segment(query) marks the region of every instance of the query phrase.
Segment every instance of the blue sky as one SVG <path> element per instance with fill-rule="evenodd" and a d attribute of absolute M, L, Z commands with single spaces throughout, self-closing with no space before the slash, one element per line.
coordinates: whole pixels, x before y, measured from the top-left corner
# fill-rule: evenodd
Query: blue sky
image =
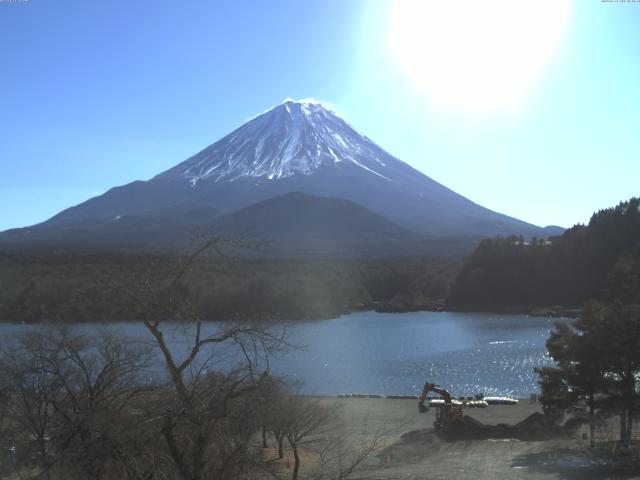
<path fill-rule="evenodd" d="M 0 230 L 36 223 L 113 186 L 152 177 L 222 137 L 250 117 L 288 98 L 313 97 L 328 102 L 358 129 L 394 155 L 461 194 L 482 205 L 539 225 L 587 222 L 592 212 L 640 193 L 640 3 L 568 2 L 561 18 L 552 1 L 538 17 L 498 7 L 497 14 L 479 15 L 459 1 L 455 13 L 417 7 L 410 1 L 187 1 L 122 0 L 98 1 L 32 0 L 0 3 Z M 445 37 L 428 37 L 429 25 L 442 25 Z M 472 39 L 455 32 L 471 19 Z M 487 47 L 474 53 L 475 44 Z"/>

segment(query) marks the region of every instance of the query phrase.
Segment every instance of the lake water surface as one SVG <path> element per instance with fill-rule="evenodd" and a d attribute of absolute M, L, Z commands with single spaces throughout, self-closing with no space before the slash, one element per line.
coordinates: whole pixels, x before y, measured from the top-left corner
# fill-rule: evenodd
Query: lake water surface
<path fill-rule="evenodd" d="M 419 394 L 426 380 L 443 386 L 455 395 L 468 395 L 482 392 L 486 395 L 505 394 L 526 397 L 538 389 L 534 368 L 552 364 L 545 348 L 545 342 L 554 323 L 553 319 L 532 317 L 524 315 L 502 315 L 477 313 L 426 312 L 391 314 L 359 312 L 327 320 L 291 324 L 288 328 L 290 338 L 294 343 L 307 346 L 304 350 L 292 352 L 272 360 L 271 365 L 273 373 L 304 381 L 304 392 L 312 394 L 367 393 L 394 394 Z M 142 339 L 150 338 L 142 324 L 135 322 L 120 322 L 110 326 L 123 334 Z M 31 327 L 12 324 L 0 324 L 0 336 Z M 96 324 L 84 324 L 76 327 L 87 333 L 99 334 L 101 326 Z M 174 348 L 180 351 L 180 335 L 174 334 Z"/>

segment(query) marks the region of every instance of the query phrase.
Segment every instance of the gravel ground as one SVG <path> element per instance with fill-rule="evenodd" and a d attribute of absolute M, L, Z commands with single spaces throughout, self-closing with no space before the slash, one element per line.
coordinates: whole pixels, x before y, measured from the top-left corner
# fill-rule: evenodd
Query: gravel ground
<path fill-rule="evenodd" d="M 568 437 L 542 441 L 524 441 L 512 439 L 501 439 L 444 441 L 436 435 L 432 427 L 435 408 L 424 414 L 418 413 L 416 400 L 353 398 L 338 399 L 325 397 L 321 399 L 324 404 L 341 406 L 336 414 L 336 422 L 340 429 L 352 433 L 353 449 L 377 435 L 382 435 L 382 447 L 369 460 L 371 470 L 363 478 L 368 478 L 448 480 L 483 479 L 572 479 L 609 478 L 603 467 L 590 465 L 579 442 Z M 540 412 L 540 405 L 530 405 L 528 399 L 514 406 L 490 406 L 484 409 L 467 409 L 464 413 L 485 424 L 516 424 L 535 412 Z"/>

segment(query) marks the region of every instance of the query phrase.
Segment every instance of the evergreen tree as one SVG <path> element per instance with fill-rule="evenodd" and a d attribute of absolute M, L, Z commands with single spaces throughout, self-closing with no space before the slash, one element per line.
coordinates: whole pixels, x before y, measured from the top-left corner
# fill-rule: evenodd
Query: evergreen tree
<path fill-rule="evenodd" d="M 542 393 L 541 400 L 546 415 L 560 416 L 565 411 L 579 417 L 586 417 L 590 428 L 590 440 L 593 445 L 596 420 L 596 414 L 602 410 L 603 406 L 597 399 L 601 393 L 607 389 L 607 382 L 603 375 L 605 369 L 603 357 L 603 346 L 595 335 L 585 333 L 582 328 L 590 325 L 577 322 L 573 326 L 563 323 L 557 323 L 546 344 L 550 355 L 556 363 L 556 367 L 550 367 L 539 369 L 540 381 Z"/>
<path fill-rule="evenodd" d="M 640 410 L 640 250 L 636 250 L 635 254 L 624 255 L 617 263 L 610 278 L 610 286 L 606 303 L 592 303 L 572 325 L 558 323 L 547 342 L 549 353 L 556 363 L 555 367 L 538 370 L 542 392 L 541 400 L 546 412 L 587 412 L 591 428 L 592 443 L 594 422 L 598 413 L 605 415 L 618 415 L 620 420 L 620 440 L 622 444 L 629 444 L 634 421 Z"/>

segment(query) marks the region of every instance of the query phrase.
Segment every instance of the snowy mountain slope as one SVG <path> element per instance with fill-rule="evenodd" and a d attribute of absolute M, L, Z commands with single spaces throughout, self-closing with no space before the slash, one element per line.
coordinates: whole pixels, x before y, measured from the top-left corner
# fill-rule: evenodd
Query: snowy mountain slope
<path fill-rule="evenodd" d="M 357 132 L 338 116 L 318 103 L 288 101 L 282 105 L 274 108 L 255 118 L 188 160 L 157 177 L 176 176 L 186 179 L 193 185 L 200 181 L 208 179 L 218 182 L 232 182 L 241 178 L 280 179 L 297 175 L 308 175 L 323 167 L 329 167 L 342 162 L 347 162 L 384 179 L 384 168 L 391 157 L 364 136 Z"/>

